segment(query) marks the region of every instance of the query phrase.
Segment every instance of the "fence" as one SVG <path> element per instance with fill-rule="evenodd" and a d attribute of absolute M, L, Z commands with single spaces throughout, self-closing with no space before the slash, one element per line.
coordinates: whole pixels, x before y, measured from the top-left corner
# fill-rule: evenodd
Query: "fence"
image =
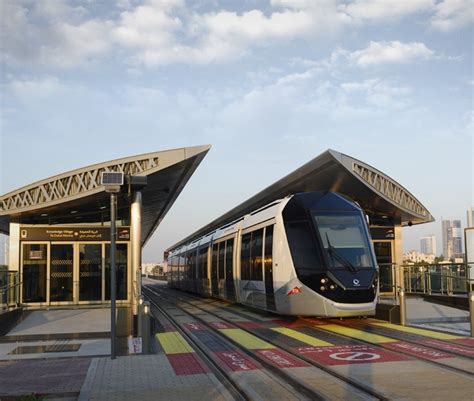
<path fill-rule="evenodd" d="M 461 295 L 466 295 L 468 292 L 469 267 L 471 270 L 471 280 L 474 273 L 474 263 L 441 263 L 440 264 L 420 265 L 404 265 L 398 266 L 394 264 L 379 264 L 379 283 L 381 295 L 396 295 L 396 290 L 403 287 L 406 293 L 420 294 Z M 398 282 L 403 280 L 403 284 Z"/>
<path fill-rule="evenodd" d="M 19 273 L 6 270 L 0 268 L 0 313 L 7 309 L 11 307 L 17 306 L 19 304 L 20 286 Z"/>

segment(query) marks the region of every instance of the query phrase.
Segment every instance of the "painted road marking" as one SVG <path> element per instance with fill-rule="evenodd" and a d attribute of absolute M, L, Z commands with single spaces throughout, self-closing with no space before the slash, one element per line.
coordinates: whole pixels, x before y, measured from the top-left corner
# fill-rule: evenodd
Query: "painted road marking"
<path fill-rule="evenodd" d="M 256 352 L 274 366 L 281 368 L 308 367 L 309 365 L 301 360 L 292 356 L 281 350 L 275 349 L 265 349 L 263 350 L 257 350 Z"/>
<path fill-rule="evenodd" d="M 368 345 L 341 345 L 343 346 L 321 347 L 300 347 L 295 350 L 300 354 L 317 362 L 327 365 L 342 365 L 368 363 L 378 363 L 409 360 L 410 358 L 404 355 L 398 354 Z"/>
<path fill-rule="evenodd" d="M 451 358 L 455 356 L 443 352 L 424 347 L 419 345 L 402 342 L 394 342 L 384 345 L 387 347 L 394 350 L 399 351 L 403 351 L 411 355 L 421 358 L 428 359 L 433 360 L 431 359 Z"/>
<path fill-rule="evenodd" d="M 462 336 L 457 336 L 450 334 L 437 332 L 425 329 L 418 328 L 405 326 L 401 326 L 389 323 L 370 323 L 373 325 L 386 328 L 392 329 L 398 331 L 414 334 L 423 335 L 421 336 L 429 337 L 442 340 L 453 340 L 463 338 Z"/>
<path fill-rule="evenodd" d="M 376 344 L 394 342 L 398 340 L 376 334 L 369 333 L 364 331 L 334 324 L 329 324 L 325 325 L 318 326 L 318 328 L 335 333 L 344 335 L 353 338 L 365 341 Z"/>
<path fill-rule="evenodd" d="M 422 341 L 423 344 L 434 346 L 443 349 L 443 350 L 453 352 L 463 356 L 469 356 L 474 357 L 474 348 L 466 347 L 462 345 L 452 344 L 454 343 L 445 342 L 435 339 L 427 339 Z"/>
<path fill-rule="evenodd" d="M 223 352 L 217 352 L 215 353 L 225 364 L 231 371 L 246 371 L 258 369 L 260 367 L 253 363 L 253 361 L 248 358 L 244 355 L 237 351 L 227 351 Z"/>
<path fill-rule="evenodd" d="M 193 323 L 185 323 L 183 324 L 188 330 L 193 331 L 201 331 L 206 329 L 202 324 L 198 323 L 197 323 L 191 322 Z"/>
<path fill-rule="evenodd" d="M 282 327 L 278 328 L 272 328 L 271 330 L 275 331 L 286 336 L 293 338 L 309 345 L 316 346 L 332 346 L 333 344 L 316 338 L 289 328 Z"/>
<path fill-rule="evenodd" d="M 157 333 L 156 337 L 160 344 L 166 354 L 171 354 L 192 353 L 194 352 L 193 348 L 188 344 L 186 340 L 182 337 L 180 333 L 176 332 L 167 332 L 163 333 Z"/>
<path fill-rule="evenodd" d="M 333 359 L 344 361 L 371 361 L 382 358 L 380 354 L 375 353 L 355 351 L 346 351 L 342 352 L 338 352 L 329 355 Z"/>
<path fill-rule="evenodd" d="M 255 336 L 248 333 L 241 329 L 220 329 L 219 331 L 236 342 L 248 349 L 273 349 L 276 347 L 271 344 L 258 338 Z"/>

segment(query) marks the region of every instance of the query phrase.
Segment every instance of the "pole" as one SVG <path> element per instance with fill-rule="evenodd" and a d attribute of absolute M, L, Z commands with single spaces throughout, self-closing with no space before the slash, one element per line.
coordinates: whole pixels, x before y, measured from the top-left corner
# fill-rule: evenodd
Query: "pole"
<path fill-rule="evenodd" d="M 407 325 L 406 324 L 406 305 L 405 292 L 403 288 L 400 288 L 399 294 L 400 312 L 400 324 L 403 326 Z"/>
<path fill-rule="evenodd" d="M 110 250 L 110 279 L 111 301 L 111 359 L 116 359 L 116 216 L 117 196 L 115 193 L 111 193 L 110 203 L 111 209 L 111 230 L 110 235 L 111 239 Z"/>
<path fill-rule="evenodd" d="M 471 290 L 468 294 L 469 296 L 469 301 L 470 319 L 470 329 L 471 337 L 474 337 L 474 290 L 472 287 Z"/>

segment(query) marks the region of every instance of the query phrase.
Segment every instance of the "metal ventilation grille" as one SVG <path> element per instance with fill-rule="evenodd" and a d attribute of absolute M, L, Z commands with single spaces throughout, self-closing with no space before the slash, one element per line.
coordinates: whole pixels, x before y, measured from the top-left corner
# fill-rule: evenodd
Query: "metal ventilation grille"
<path fill-rule="evenodd" d="M 124 179 L 124 174 L 121 172 L 102 172 L 102 174 L 101 181 L 102 185 L 123 185 Z"/>

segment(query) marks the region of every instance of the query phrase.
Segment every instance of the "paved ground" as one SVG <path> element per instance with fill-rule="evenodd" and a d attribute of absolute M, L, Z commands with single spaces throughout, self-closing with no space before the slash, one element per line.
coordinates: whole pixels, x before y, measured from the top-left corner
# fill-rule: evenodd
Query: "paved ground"
<path fill-rule="evenodd" d="M 197 401 L 230 399 L 226 391 L 211 372 L 202 366 L 189 364 L 173 365 L 173 357 L 164 354 L 120 356 L 113 361 L 107 356 L 110 351 L 110 341 L 106 336 L 109 329 L 109 308 L 81 309 L 36 311 L 31 314 L 5 337 L 0 338 L 0 401 L 6 396 L 37 393 L 56 396 L 58 400 L 103 401 L 166 400 L 182 400 Z M 407 304 L 408 318 L 411 323 L 424 319 L 432 319 L 430 325 L 442 330 L 442 323 L 451 331 L 463 331 L 465 323 L 449 322 L 445 319 L 464 319 L 466 312 L 409 298 Z M 400 365 L 401 372 L 404 368 L 406 362 L 387 362 L 387 381 L 393 380 L 393 369 L 396 364 Z M 90 333 L 103 333 L 103 338 L 87 338 Z M 358 370 L 362 374 L 366 368 L 371 375 L 371 364 Z M 352 375 L 356 373 L 356 369 L 349 366 L 339 369 L 353 369 Z M 14 339 L 26 337 L 26 341 L 18 341 Z M 441 323 L 433 323 L 433 319 L 439 319 Z M 50 338 L 54 333 L 58 338 Z"/>

